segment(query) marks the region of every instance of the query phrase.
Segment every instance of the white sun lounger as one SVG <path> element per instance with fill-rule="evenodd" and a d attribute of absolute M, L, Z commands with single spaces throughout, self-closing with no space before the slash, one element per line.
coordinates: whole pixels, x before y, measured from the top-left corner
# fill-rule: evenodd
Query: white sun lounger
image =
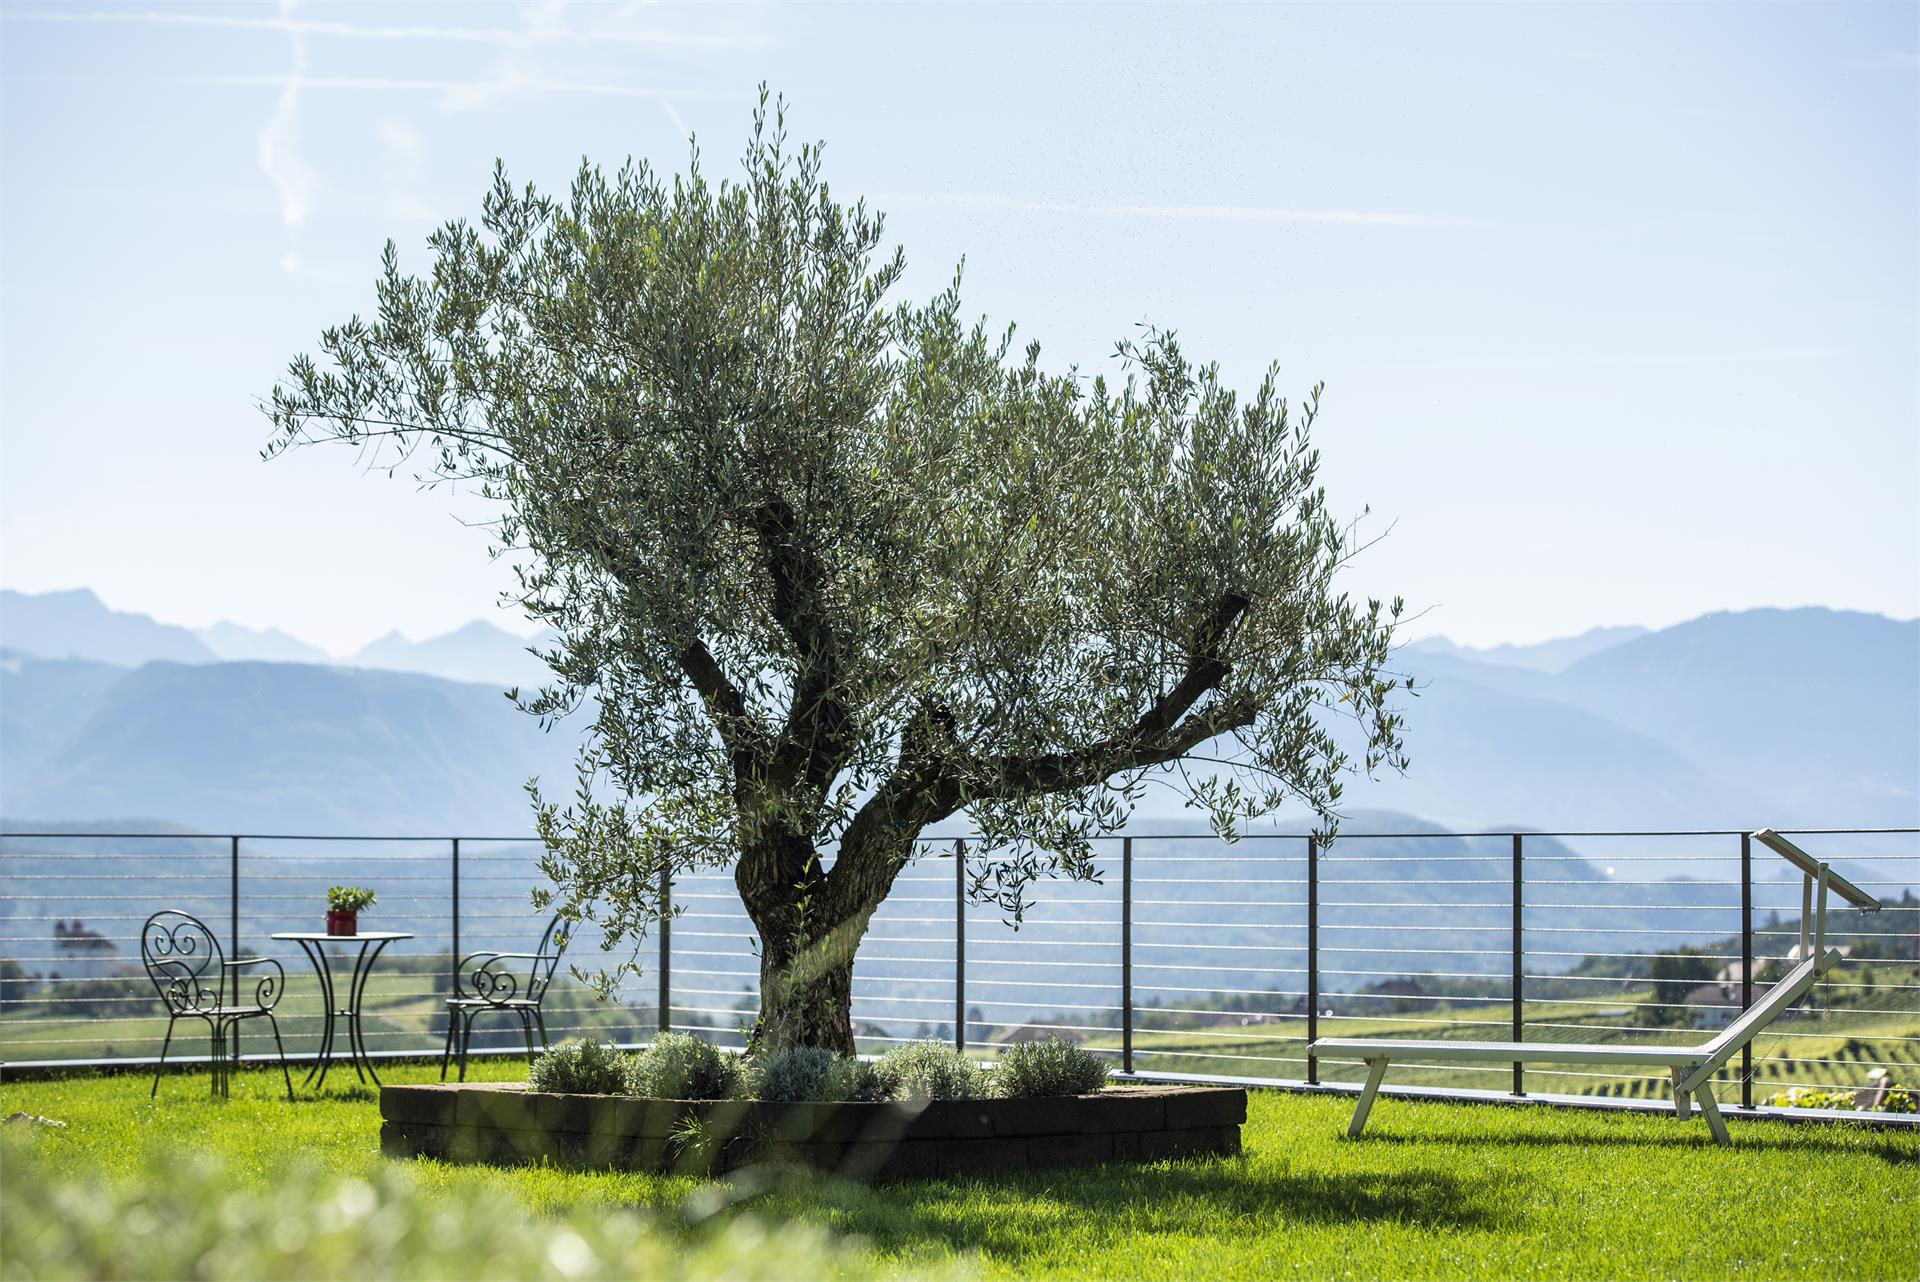
<path fill-rule="evenodd" d="M 1360 1059 L 1369 1070 L 1347 1133 L 1351 1138 L 1360 1136 L 1389 1063 L 1395 1060 L 1428 1063 L 1513 1063 L 1537 1062 L 1651 1066 L 1667 1068 L 1671 1078 L 1677 1117 L 1688 1118 L 1690 1099 L 1698 1105 L 1716 1142 L 1730 1142 L 1712 1090 L 1712 1076 L 1769 1024 L 1808 991 L 1842 955 L 1825 947 L 1825 916 L 1829 889 L 1862 910 L 1876 910 L 1880 902 L 1769 829 L 1763 829 L 1753 836 L 1804 872 L 1800 961 L 1756 1003 L 1711 1041 L 1694 1047 L 1605 1044 L 1445 1041 L 1416 1039 L 1320 1038 L 1309 1045 L 1312 1055 Z"/>

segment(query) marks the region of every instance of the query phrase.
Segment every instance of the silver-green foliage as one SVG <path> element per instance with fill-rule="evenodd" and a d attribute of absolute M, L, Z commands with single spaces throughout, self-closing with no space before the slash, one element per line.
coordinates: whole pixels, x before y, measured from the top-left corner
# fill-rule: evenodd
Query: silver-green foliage
<path fill-rule="evenodd" d="M 890 1047 L 875 1063 L 876 1072 L 891 1097 L 903 1099 L 971 1099 L 986 1095 L 986 1075 L 980 1067 L 952 1046 L 936 1041 L 919 1041 Z"/>
<path fill-rule="evenodd" d="M 992 1074 L 994 1094 L 1009 1098 L 1068 1096 L 1095 1093 L 1106 1085 L 1108 1074 L 1106 1063 L 1098 1055 L 1057 1038 L 1011 1044 L 1002 1053 Z"/>
<path fill-rule="evenodd" d="M 592 1094 L 630 1094 L 632 1066 L 630 1057 L 609 1044 L 586 1039 L 568 1039 L 546 1051 L 535 1060 L 529 1072 L 529 1089 L 540 1092 Z"/>
<path fill-rule="evenodd" d="M 633 1094 L 662 1099 L 706 1100 L 730 1098 L 742 1094 L 745 1085 L 742 1064 L 737 1055 L 718 1049 L 690 1034 L 670 1033 L 660 1035 L 651 1045 L 631 1057 L 627 1089 Z"/>
<path fill-rule="evenodd" d="M 389 243 L 371 316 L 330 328 L 272 392 L 270 455 L 314 440 L 345 443 L 379 469 L 411 468 L 425 483 L 470 486 L 497 506 L 497 548 L 520 574 L 514 605 L 553 630 L 551 685 L 521 701 L 544 720 L 585 708 L 593 719 L 573 799 L 534 798 L 553 894 L 571 915 L 603 925 L 610 945 L 633 944 L 661 911 L 662 873 L 731 866 L 762 946 L 761 1037 L 851 1050 L 849 975 L 860 938 L 928 825 L 964 810 L 983 838 L 967 847 L 972 894 L 1018 920 L 1035 877 L 1095 878 L 1092 837 L 1121 825 L 1152 777 L 1185 794 L 1223 831 L 1296 800 L 1333 823 L 1346 773 L 1405 763 L 1388 659 L 1399 604 L 1351 600 L 1336 579 L 1359 545 L 1318 484 L 1318 391 L 1290 404 L 1271 371 L 1244 397 L 1157 329 L 1115 346 L 1116 379 L 1045 368 L 1038 346 L 963 317 L 958 281 L 923 305 L 896 297 L 906 263 L 874 211 L 830 197 L 817 146 L 793 150 L 763 100 L 739 175 L 713 183 L 698 159 L 670 181 L 639 161 L 610 174 L 585 163 L 564 196 L 513 186 L 499 169 L 477 224 L 455 220 L 431 235 L 431 270 L 410 275 Z"/>
<path fill-rule="evenodd" d="M 770 1102 L 870 1102 L 888 1099 L 887 1087 L 871 1064 L 853 1057 L 842 1056 L 821 1047 L 792 1045 L 770 1050 L 754 1057 L 751 1063 L 754 1098 Z"/>

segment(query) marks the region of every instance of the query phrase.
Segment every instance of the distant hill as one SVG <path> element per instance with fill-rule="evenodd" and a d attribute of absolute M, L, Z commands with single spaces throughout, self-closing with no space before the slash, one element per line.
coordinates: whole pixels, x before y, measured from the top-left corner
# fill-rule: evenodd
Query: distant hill
<path fill-rule="evenodd" d="M 1504 644 L 1488 648 L 1460 646 L 1442 635 L 1411 643 L 1407 648 L 1485 664 L 1518 668 L 1542 672 L 1558 672 L 1591 655 L 1647 634 L 1648 628 L 1630 625 L 1594 628 L 1575 636 L 1527 645 Z"/>
<path fill-rule="evenodd" d="M 1404 696 L 1411 772 L 1349 783 L 1345 805 L 1412 813 L 1459 830 L 1518 824 L 1544 829 L 1920 826 L 1920 623 L 1818 609 L 1713 614 L 1660 632 L 1620 638 L 1556 672 L 1410 645 L 1394 655 L 1394 669 L 1416 678 L 1418 697 Z M 353 662 L 382 668 L 218 661 L 116 666 L 90 659 L 38 657 L 14 635 L 58 649 L 60 609 L 96 650 L 117 633 L 127 649 L 181 644 L 212 652 L 187 632 L 107 610 L 86 592 L 31 598 L 7 593 L 0 652 L 0 805 L 56 821 L 143 814 L 215 828 L 333 828 L 351 832 L 524 829 L 527 811 L 519 786 L 529 774 L 570 780 L 572 737 L 544 736 L 499 693 L 545 679 L 525 640 L 483 622 L 416 644 L 396 635 L 369 646 Z M 1150 789 L 1134 830 L 1205 828 L 1164 789 Z M 221 647 L 300 645 L 292 639 L 234 628 L 208 630 Z M 407 674 L 418 667 L 473 677 L 470 683 Z"/>
<path fill-rule="evenodd" d="M 1448 821 L 1486 822 L 1496 815 L 1549 826 L 1863 826 L 1920 826 L 1920 622 L 1812 608 L 1716 613 L 1608 647 L 1556 674 L 1476 663 L 1408 647 L 1396 664 L 1425 686 L 1421 697 L 1407 700 L 1411 775 L 1357 788 L 1356 802 L 1401 808 Z"/>
<path fill-rule="evenodd" d="M 149 815 L 211 831 L 517 835 L 529 831 L 530 810 L 521 785 L 539 774 L 560 790 L 571 790 L 573 738 L 545 733 L 492 688 L 415 675 L 276 663 L 152 664 L 130 671 L 15 657 L 0 672 L 7 719 L 0 740 L 0 810 L 69 822 Z"/>
<path fill-rule="evenodd" d="M 218 656 L 189 630 L 159 623 L 144 615 L 109 610 L 90 589 L 34 594 L 0 589 L 0 647 L 49 659 L 84 659 L 129 666 L 157 660 L 185 663 L 215 662 Z"/>
<path fill-rule="evenodd" d="M 222 661 L 266 661 L 328 664 L 335 661 L 322 650 L 278 629 L 252 629 L 223 620 L 211 627 L 197 630 L 194 635 Z"/>
<path fill-rule="evenodd" d="M 532 689 L 552 676 L 545 664 L 529 653 L 529 646 L 550 644 L 546 635 L 531 641 L 480 620 L 447 634 L 414 643 L 395 631 L 368 645 L 345 662 L 357 667 L 430 673 L 451 680 L 489 683 L 504 688 L 515 686 Z"/>
<path fill-rule="evenodd" d="M 107 694 L 128 674 L 126 668 L 91 661 L 38 659 L 10 650 L 0 650 L 0 791 L 9 797 L 37 762 L 48 760 L 105 702 Z"/>
<path fill-rule="evenodd" d="M 163 624 L 143 614 L 110 610 L 89 590 L 33 594 L 0 589 L 0 647 L 42 659 L 84 659 L 133 667 L 149 662 L 208 663 L 224 661 L 326 664 L 389 671 L 417 672 L 451 680 L 532 689 L 552 675 L 528 648 L 551 645 L 551 631 L 528 640 L 485 621 L 476 621 L 448 633 L 414 643 L 395 630 L 343 660 L 278 628 L 256 629 L 225 621 L 197 630 Z"/>
<path fill-rule="evenodd" d="M 1570 667 L 1555 682 L 1555 697 L 1621 723 L 1648 727 L 1679 752 L 1805 822 L 1836 826 L 1920 825 L 1920 621 L 1896 621 L 1875 615 L 1810 608 L 1711 614 L 1601 652 Z"/>
<path fill-rule="evenodd" d="M 1552 829 L 1703 827 L 1735 827 L 1756 823 L 1754 816 L 1780 813 L 1762 790 L 1701 764 L 1701 760 L 1675 748 L 1659 722 L 1615 718 L 1550 697 L 1551 687 L 1521 694 L 1475 678 L 1484 666 L 1465 662 L 1428 662 L 1406 655 L 1405 667 L 1414 675 L 1419 696 L 1405 699 L 1410 771 L 1348 784 L 1350 804 L 1412 812 L 1455 828 L 1474 829 L 1497 823 L 1518 823 Z"/>

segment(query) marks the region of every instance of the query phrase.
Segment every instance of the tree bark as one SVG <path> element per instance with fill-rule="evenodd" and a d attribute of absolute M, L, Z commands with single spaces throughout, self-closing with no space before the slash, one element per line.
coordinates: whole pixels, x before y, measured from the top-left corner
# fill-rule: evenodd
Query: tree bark
<path fill-rule="evenodd" d="M 848 834 L 832 873 L 824 872 L 803 838 L 789 838 L 779 849 L 750 852 L 736 870 L 736 884 L 760 942 L 760 1013 L 749 1044 L 754 1051 L 790 1045 L 817 1046 L 848 1055 L 855 1053 L 851 1016 L 852 972 L 856 953 L 873 917 L 911 853 L 911 841 L 890 842 L 886 851 L 861 849 L 868 844 L 857 834 Z M 795 877 L 796 842 L 806 850 L 798 856 L 799 876 Z"/>
<path fill-rule="evenodd" d="M 754 1051 L 790 1046 L 820 1047 L 848 1057 L 856 1053 L 851 1017 L 852 956 L 843 957 L 816 944 L 797 950 L 779 950 L 766 946 L 763 935 L 760 983 L 760 1013 L 749 1044 Z"/>

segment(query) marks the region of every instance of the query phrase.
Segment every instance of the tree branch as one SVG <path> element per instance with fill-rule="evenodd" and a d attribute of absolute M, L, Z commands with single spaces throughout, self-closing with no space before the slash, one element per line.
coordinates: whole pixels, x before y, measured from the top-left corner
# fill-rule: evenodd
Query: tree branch
<path fill-rule="evenodd" d="M 703 640 L 697 634 L 673 652 L 672 657 L 703 702 L 709 716 L 733 760 L 736 784 L 745 779 L 767 752 L 764 737 L 754 722 L 743 693 L 727 676 Z M 629 556 L 616 544 L 600 534 L 586 534 L 585 539 L 606 570 L 624 585 L 634 587 L 632 571 L 628 567 Z"/>
<path fill-rule="evenodd" d="M 794 512 L 785 500 L 773 497 L 754 510 L 754 527 L 773 587 L 772 613 L 796 652 L 796 673 L 786 724 L 771 768 L 773 777 L 788 784 L 803 781 L 817 788 L 825 786 L 839 770 L 848 749 L 852 718 L 841 686 L 841 646 L 821 601 L 827 575 L 818 557 L 800 539 Z"/>
<path fill-rule="evenodd" d="M 1177 759 L 1214 737 L 1252 724 L 1259 710 L 1253 699 L 1243 696 L 1217 702 L 1201 712 L 1195 713 L 1155 738 L 1147 739 L 1128 733 L 1072 751 L 1031 756 L 990 758 L 978 765 L 979 777 L 993 793 L 1049 792 L 1091 786 L 1124 771 L 1164 764 Z M 1147 714 L 1152 717 L 1165 702 Z"/>
<path fill-rule="evenodd" d="M 893 847 L 897 832 L 914 832 L 954 812 L 972 797 L 1051 792 L 1094 785 L 1116 774 L 1175 761 L 1211 738 L 1251 725 L 1260 709 L 1247 695 L 1221 700 L 1196 713 L 1191 710 L 1232 671 L 1224 656 L 1228 633 L 1251 605 L 1247 597 L 1225 593 L 1197 630 L 1186 671 L 1172 689 L 1155 701 L 1127 731 L 1083 748 L 1049 754 L 968 758 L 953 740 L 952 716 L 937 706 L 923 705 L 903 729 L 896 771 L 857 813 L 841 838 L 841 858 L 831 878 L 839 910 L 847 911 L 864 888 L 879 885 L 883 870 L 868 865 Z"/>
<path fill-rule="evenodd" d="M 1166 733 L 1208 691 L 1218 686 L 1231 671 L 1223 656 L 1227 633 L 1252 603 L 1245 597 L 1232 592 L 1222 596 L 1199 630 L 1191 650 L 1188 668 L 1178 683 L 1139 719 L 1133 731 L 1135 738 L 1147 738 Z"/>

